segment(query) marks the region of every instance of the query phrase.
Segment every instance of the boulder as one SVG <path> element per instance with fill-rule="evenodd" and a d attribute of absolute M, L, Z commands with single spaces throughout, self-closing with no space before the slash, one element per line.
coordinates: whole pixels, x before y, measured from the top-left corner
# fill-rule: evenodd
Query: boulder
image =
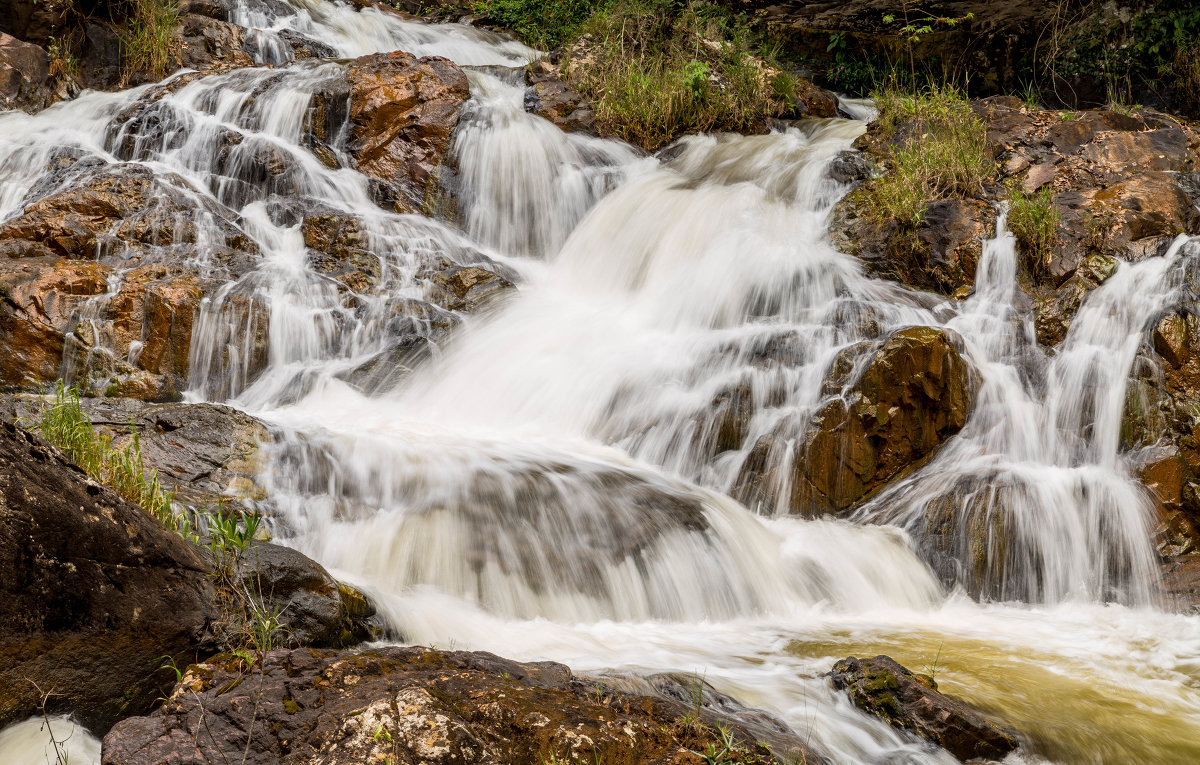
<path fill-rule="evenodd" d="M 0 322 L 11 328 L 0 339 L 0 386 L 14 390 L 68 376 L 91 392 L 158 400 L 178 399 L 187 377 L 193 327 L 204 295 L 229 279 L 253 269 L 257 249 L 228 211 L 185 190 L 177 179 L 156 176 L 146 167 L 133 164 L 105 164 L 94 159 L 63 156 L 53 160 L 47 176 L 34 188 L 22 214 L 0 225 Z"/>
<path fill-rule="evenodd" d="M 846 691 L 854 704 L 865 712 L 879 718 L 894 728 L 906 731 L 941 747 L 961 761 L 1000 761 L 1019 746 L 1015 733 L 1000 726 L 966 704 L 938 692 L 936 682 L 927 676 L 917 676 L 889 657 L 880 655 L 870 659 L 848 658 L 836 662 L 830 675 L 834 688 Z"/>
<path fill-rule="evenodd" d="M 943 443 L 963 427 L 972 408 L 977 379 L 944 331 L 927 327 L 913 327 L 897 331 L 883 341 L 852 346 L 834 366 L 826 382 L 826 390 L 835 395 L 818 406 L 795 442 L 790 459 L 780 459 L 776 451 L 792 438 L 787 432 L 764 436 L 745 460 L 734 487 L 734 497 L 751 506 L 764 503 L 772 504 L 778 499 L 763 495 L 769 486 L 792 485 L 787 505 L 791 512 L 810 516 L 828 513 L 843 513 L 930 457 Z M 848 354 L 864 355 L 871 353 L 857 378 L 844 381 L 856 366 Z M 769 473 L 791 464 L 790 481 L 773 480 Z"/>
<path fill-rule="evenodd" d="M 46 51 L 34 44 L 21 41 L 10 35 L 0 32 L 0 109 L 26 108 L 36 109 L 45 105 L 50 98 L 50 62 Z"/>
<path fill-rule="evenodd" d="M 278 612 L 283 626 L 279 642 L 294 646 L 347 647 L 365 641 L 382 637 L 384 630 L 383 622 L 376 617 L 375 607 L 361 592 L 337 581 L 320 565 L 297 550 L 270 543 L 256 542 L 240 555 L 235 564 L 234 576 L 239 592 L 249 593 L 272 612 Z"/>
<path fill-rule="evenodd" d="M 0 425 L 0 698 L 0 726 L 40 713 L 43 703 L 49 713 L 73 713 L 91 730 L 105 732 L 119 717 L 144 713 L 171 688 L 176 676 L 164 665 L 170 660 L 182 668 L 216 647 L 210 625 L 220 617 L 209 563 L 196 548 L 168 530 L 146 512 L 93 481 L 38 438 L 6 422 Z"/>
<path fill-rule="evenodd" d="M 588 99 L 565 82 L 558 67 L 545 58 L 530 65 L 526 70 L 527 89 L 524 96 L 524 109 L 548 120 L 567 132 L 594 132 L 595 122 L 595 109 Z"/>
<path fill-rule="evenodd" d="M 470 93 L 465 73 L 449 60 L 438 57 L 417 58 L 401 51 L 364 56 L 349 63 L 344 80 L 315 94 L 310 125 L 314 144 L 327 146 L 337 135 L 344 119 L 349 121 L 349 151 L 357 169 L 380 183 L 376 196 L 398 211 L 420 210 L 428 188 L 436 181 L 435 172 L 442 165 L 464 101 Z"/>
<path fill-rule="evenodd" d="M 145 469 L 156 471 L 165 488 L 172 492 L 175 501 L 192 508 L 215 508 L 218 498 L 224 499 L 230 509 L 248 511 L 265 506 L 266 492 L 256 481 L 262 465 L 261 447 L 272 442 L 265 424 L 242 412 L 223 405 L 203 403 L 193 404 L 177 403 L 155 404 L 128 398 L 82 398 L 81 407 L 91 420 L 95 428 L 110 437 L 117 448 L 126 448 L 136 430 Z M 35 421 L 44 401 L 41 397 L 26 395 L 0 396 L 0 421 Z"/>
<path fill-rule="evenodd" d="M 161 709 L 150 716 L 123 720 L 104 739 L 102 765 L 144 765 L 173 762 L 185 751 L 198 761 L 244 763 L 248 765 L 355 765 L 366 762 L 401 764 L 484 763 L 522 765 L 553 760 L 629 764 L 682 765 L 699 761 L 695 752 L 727 750 L 718 731 L 686 719 L 688 704 L 613 691 L 598 682 L 575 678 L 566 666 L 549 662 L 521 664 L 486 653 L 442 652 L 420 647 L 388 647 L 355 652 L 337 652 L 306 649 L 270 651 L 248 669 L 243 660 L 225 654 L 191 667 Z M 730 763 L 775 763 L 772 753 L 735 724 L 729 729 L 735 743 L 720 761 Z"/>

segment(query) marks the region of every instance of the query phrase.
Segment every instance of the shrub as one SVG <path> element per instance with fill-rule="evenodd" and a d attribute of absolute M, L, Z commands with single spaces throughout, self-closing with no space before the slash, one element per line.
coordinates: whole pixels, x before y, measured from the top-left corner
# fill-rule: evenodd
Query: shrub
<path fill-rule="evenodd" d="M 607 6 L 606 2 L 597 3 L 586 0 L 485 0 L 473 4 L 475 12 L 487 17 L 491 21 L 510 30 L 527 43 L 546 50 L 556 48 L 574 36 L 587 19 L 600 8 Z"/>
<path fill-rule="evenodd" d="M 906 93 L 894 87 L 874 92 L 872 96 L 879 108 L 881 137 L 894 145 L 889 170 L 871 184 L 869 191 L 875 213 L 882 219 L 896 219 L 906 226 L 915 228 L 922 222 L 926 201 L 948 198 L 966 198 L 980 192 L 985 181 L 995 176 L 996 165 L 987 152 L 985 124 L 972 111 L 962 92 L 950 85 L 929 86 L 918 93 Z"/>

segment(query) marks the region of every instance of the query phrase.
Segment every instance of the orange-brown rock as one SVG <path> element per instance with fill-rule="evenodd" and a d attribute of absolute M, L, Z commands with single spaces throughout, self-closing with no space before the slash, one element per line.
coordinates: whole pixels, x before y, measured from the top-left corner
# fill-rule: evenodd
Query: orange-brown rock
<path fill-rule="evenodd" d="M 205 291 L 253 267 L 255 248 L 224 211 L 176 188 L 169 178 L 157 178 L 144 166 L 124 164 L 110 165 L 65 157 L 53 169 L 48 183 L 61 187 L 28 201 L 22 214 L 0 225 L 0 287 L 7 299 L 0 313 L 11 330 L 0 336 L 0 385 L 11 390 L 67 377 L 92 393 L 118 394 L 152 400 L 177 399 L 187 377 L 193 323 Z M 215 224 L 216 238 L 199 237 L 199 225 Z M 201 269 L 201 259 L 212 265 Z"/>
<path fill-rule="evenodd" d="M 465 73 L 449 60 L 438 57 L 417 58 L 401 51 L 369 55 L 357 59 L 346 68 L 346 79 L 349 84 L 350 149 L 358 170 L 390 187 L 416 208 L 420 207 L 434 172 L 442 164 L 463 103 L 470 93 Z"/>
<path fill-rule="evenodd" d="M 791 512 L 809 516 L 845 512 L 932 455 L 948 439 L 964 426 L 972 407 L 976 381 L 968 365 L 942 330 L 926 327 L 913 327 L 899 331 L 877 344 L 865 344 L 855 352 L 873 349 L 873 355 L 860 376 L 843 386 L 838 378 L 850 365 L 835 364 L 826 388 L 837 394 L 820 405 L 795 443 L 790 460 L 780 460 L 778 453 L 786 434 L 765 436 L 746 459 L 733 494 L 747 505 L 773 501 L 762 495 L 772 486 L 792 485 L 786 504 Z M 768 473 L 791 463 L 790 483 L 774 480 Z"/>

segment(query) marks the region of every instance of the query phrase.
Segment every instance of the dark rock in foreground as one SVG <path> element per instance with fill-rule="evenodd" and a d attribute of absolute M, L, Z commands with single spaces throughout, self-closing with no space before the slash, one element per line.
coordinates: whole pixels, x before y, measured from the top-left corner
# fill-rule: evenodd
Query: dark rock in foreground
<path fill-rule="evenodd" d="M 550 662 L 521 664 L 486 653 L 443 652 L 417 647 L 394 647 L 344 653 L 306 649 L 271 651 L 253 669 L 228 654 L 189 668 L 170 699 L 152 716 L 126 720 L 114 728 L 104 740 L 103 765 L 147 765 L 171 762 L 237 762 L 249 765 L 346 765 L 371 762 L 434 765 L 457 763 L 513 765 L 555 761 L 603 762 L 607 765 L 696 763 L 710 745 L 723 749 L 719 732 L 686 719 L 686 704 L 616 692 L 572 676 L 568 667 Z M 731 733 L 740 742 L 721 763 L 774 763 L 772 754 L 735 726 Z M 807 762 L 819 761 L 806 752 Z"/>
<path fill-rule="evenodd" d="M 835 663 L 830 679 L 836 689 L 847 691 L 854 704 L 864 711 L 879 718 L 891 726 L 911 733 L 935 743 L 962 761 L 999 761 L 1020 745 L 1014 734 L 1001 728 L 978 712 L 959 701 L 939 693 L 931 680 L 917 676 L 890 658 L 882 655 L 870 659 L 848 658 Z"/>
<path fill-rule="evenodd" d="M 248 633 L 247 613 L 252 605 L 278 616 L 282 626 L 272 638 L 277 643 L 342 647 L 379 636 L 381 630 L 372 605 L 361 593 L 334 580 L 320 565 L 293 549 L 257 542 L 235 559 L 231 575 L 220 576 L 209 554 L 162 526 L 152 515 L 92 480 L 41 439 L 8 423 L 0 423 L 0 726 L 41 713 L 73 713 L 90 729 L 102 733 L 120 718 L 143 713 L 169 691 L 176 677 L 169 664 L 183 667 L 225 646 L 243 644 Z"/>
<path fill-rule="evenodd" d="M 196 548 L 162 527 L 152 516 L 91 480 L 38 438 L 7 424 L 0 424 L 0 726 L 38 713 L 44 697 L 48 712 L 73 712 L 89 728 L 103 732 L 120 717 L 144 712 L 172 686 L 173 671 L 162 668 L 168 657 L 182 667 L 215 646 L 208 627 L 219 615 L 209 564 Z"/>

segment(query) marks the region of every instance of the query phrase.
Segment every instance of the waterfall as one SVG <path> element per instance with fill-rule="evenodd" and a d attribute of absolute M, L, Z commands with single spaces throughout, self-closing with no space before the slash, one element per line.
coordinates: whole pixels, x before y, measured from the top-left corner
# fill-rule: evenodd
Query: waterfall
<path fill-rule="evenodd" d="M 495 33 L 457 24 L 432 25 L 340 2 L 240 0 L 230 19 L 245 28 L 257 66 L 201 77 L 181 72 L 158 84 L 112 94 L 88 93 L 36 115 L 0 113 L 0 222 L 79 177 L 46 169 L 68 153 L 80 168 L 137 166 L 196 211 L 192 245 L 150 251 L 152 259 L 186 258 L 218 283 L 203 301 L 192 334 L 187 399 L 228 403 L 268 421 L 275 435 L 261 480 L 272 496 L 274 533 L 371 593 L 405 640 L 567 662 L 580 672 L 699 671 L 724 691 L 773 711 L 838 763 L 949 762 L 857 711 L 823 679 L 833 661 L 851 652 L 890 652 L 920 666 L 949 646 L 947 687 L 1036 728 L 1058 712 L 1083 733 L 1026 761 L 1099 762 L 1106 741 L 1128 761 L 1194 762 L 1200 737 L 1200 630 L 1195 619 L 1154 610 L 1156 562 L 1150 539 L 1151 504 L 1118 444 L 1126 380 L 1151 322 L 1179 297 L 1180 272 L 1195 246 L 1182 239 L 1164 256 L 1124 265 L 1086 299 L 1061 347 L 1051 355 L 1035 341 L 1032 310 L 1019 299 L 1014 242 L 1001 214 L 970 297 L 956 302 L 871 278 L 827 241 L 829 213 L 848 188 L 827 175 L 829 163 L 864 131 L 863 121 L 824 119 L 758 136 L 692 135 L 653 157 L 615 140 L 566 133 L 524 110 L 521 67 L 539 53 Z M 941 328 L 958 344 L 980 384 L 969 422 L 933 458 L 843 519 L 789 517 L 786 484 L 793 444 L 830 391 L 826 376 L 839 355 L 912 325 Z M 448 183 L 459 206 L 452 219 L 384 210 L 373 199 L 371 181 L 346 162 L 344 135 L 320 159 L 306 138 L 309 103 L 343 76 L 346 58 L 394 49 L 447 57 L 468 69 L 471 94 L 454 135 Z M 371 289 L 351 289 L 314 266 L 302 227 L 307 215 L 351 221 L 378 277 Z M 485 266 L 517 287 L 474 315 L 430 304 L 433 265 Z M 747 508 L 730 496 L 756 442 L 778 437 L 778 501 Z M 326 58 L 293 61 L 288 35 L 300 35 L 329 50 Z M 1130 700 L 1125 721 L 1096 714 L 1105 692 Z M 242 237 L 251 266 L 234 275 L 225 243 Z M 122 278 L 120 252 L 97 252 Z M 1011 673 L 1013 687 L 993 687 L 995 671 Z M 869 119 L 870 105 L 853 103 L 848 113 Z"/>

